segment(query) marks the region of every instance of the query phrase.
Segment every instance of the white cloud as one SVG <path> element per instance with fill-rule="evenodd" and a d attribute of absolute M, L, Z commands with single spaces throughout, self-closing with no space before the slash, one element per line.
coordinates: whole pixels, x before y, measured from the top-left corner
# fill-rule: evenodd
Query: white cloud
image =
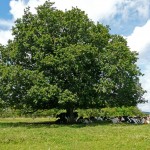
<path fill-rule="evenodd" d="M 145 73 L 144 77 L 141 77 L 141 80 L 142 86 L 147 92 L 144 96 L 145 99 L 148 100 L 148 103 L 143 104 L 139 104 L 138 106 L 141 110 L 145 111 L 150 112 L 150 70 L 149 72 L 150 68 L 150 63 L 146 66 L 148 67 L 144 70 L 143 71 L 144 75 Z"/>
<path fill-rule="evenodd" d="M 29 0 L 25 7 L 27 6 L 28 7 L 29 6 L 30 7 L 30 11 L 35 14 L 36 13 L 36 9 L 34 9 L 40 5 L 45 4 L 43 3 L 47 0 Z"/>
<path fill-rule="evenodd" d="M 149 45 L 150 43 L 150 20 L 148 20 L 146 24 L 144 26 L 140 27 L 136 27 L 133 32 L 129 37 L 128 35 L 128 43 L 132 50 L 138 51 L 140 54 L 144 52 L 146 49 L 147 45 Z"/>
<path fill-rule="evenodd" d="M 138 16 L 136 17 L 141 17 L 148 18 L 149 16 L 149 10 L 150 4 L 149 0 L 124 0 L 123 5 L 121 7 L 121 12 L 123 13 L 124 19 L 129 19 L 131 12 L 135 14 L 136 15 Z"/>
<path fill-rule="evenodd" d="M 19 18 L 23 15 L 25 7 L 26 6 L 24 0 L 16 0 L 18 1 L 14 0 L 11 0 L 10 3 L 10 8 L 11 6 L 10 12 L 12 15 L 15 21 L 17 18 Z"/>
<path fill-rule="evenodd" d="M 0 30 L 0 42 L 2 45 L 6 45 L 8 40 L 11 39 L 13 39 L 13 37 L 10 30 Z"/>
<path fill-rule="evenodd" d="M 150 16 L 149 11 L 150 13 L 150 4 L 149 0 L 106 0 L 102 1 L 98 0 L 60 0 L 52 0 L 55 2 L 55 6 L 59 9 L 63 10 L 67 9 L 71 9 L 72 6 L 77 7 L 85 11 L 89 16 L 92 20 L 97 21 L 105 19 L 106 20 L 110 20 L 117 14 L 121 14 L 122 16 L 121 20 L 127 21 L 125 20 L 131 19 L 131 11 L 138 17 L 147 18 Z"/>
<path fill-rule="evenodd" d="M 69 0 L 71 1 L 65 0 L 52 0 L 55 1 L 55 4 L 57 8 L 63 10 L 67 9 L 71 9 L 73 7 L 71 6 L 76 7 L 76 6 L 82 10 L 83 10 L 88 14 L 89 18 L 93 20 L 93 21 L 97 21 L 106 18 L 104 19 L 108 18 L 107 19 L 113 16 L 117 11 L 116 3 L 117 4 L 122 2 L 122 0 L 107 0 L 103 1 L 97 0 Z"/>
<path fill-rule="evenodd" d="M 59 9 L 63 10 L 67 9 L 68 10 L 72 8 L 72 7 L 76 7 L 76 6 L 81 9 L 85 11 L 89 16 L 92 20 L 97 21 L 104 18 L 108 18 L 116 13 L 117 9 L 116 8 L 116 4 L 117 4 L 123 1 L 124 0 L 104 0 L 106 1 L 93 0 L 91 3 L 91 0 L 52 0 L 52 2 L 56 2 L 55 3 L 54 7 L 55 6 Z M 20 18 L 23 14 L 24 13 L 24 9 L 29 6 L 32 13 L 36 13 L 35 8 L 36 7 L 44 3 L 47 0 L 28 0 L 28 2 L 25 2 L 25 0 L 11 0 L 10 2 L 10 6 L 11 8 L 10 13 L 13 15 L 14 19 Z"/>
<path fill-rule="evenodd" d="M 109 25 L 113 28 L 112 33 L 118 33 L 122 32 L 125 36 L 132 32 L 131 31 L 138 23 L 143 24 L 150 16 L 150 1 L 148 0 L 103 0 L 105 1 L 99 0 L 50 0 L 55 3 L 56 8 L 63 10 L 67 9 L 67 10 L 77 6 L 79 8 L 83 10 L 88 14 L 89 18 L 96 22 L 99 21 L 105 24 Z M 32 13 L 36 13 L 35 7 L 36 7 L 44 3 L 47 0 L 10 0 L 10 8 L 11 6 L 10 12 L 12 15 L 14 19 L 20 18 L 24 13 L 24 9 L 29 6 Z"/>
<path fill-rule="evenodd" d="M 8 20 L 0 19 L 0 27 L 6 28 L 10 29 L 13 25 L 13 20 Z"/>
<path fill-rule="evenodd" d="M 116 8 L 116 4 L 124 0 L 104 0 L 106 1 L 93 0 L 91 3 L 91 0 L 51 0 L 56 3 L 55 4 L 54 6 L 55 6 L 59 9 L 63 10 L 67 9 L 71 9 L 73 5 L 73 7 L 77 7 L 85 11 L 89 16 L 92 20 L 97 21 L 104 18 L 109 18 L 115 14 L 117 10 Z M 24 15 L 24 10 L 26 7 L 30 7 L 30 11 L 33 13 L 37 13 L 36 12 L 35 8 L 38 6 L 43 4 L 46 0 L 11 0 L 10 3 L 10 13 L 11 13 L 13 17 L 12 20 L 0 20 L 0 40 L 1 38 L 0 43 L 5 44 L 7 44 L 7 41 L 9 37 L 12 38 L 10 35 L 11 31 L 6 31 L 6 27 L 10 29 L 13 24 L 11 23 L 18 18 L 22 17 L 23 13 Z"/>
<path fill-rule="evenodd" d="M 144 98 L 149 101 L 148 102 L 148 103 L 143 104 L 139 104 L 139 108 L 140 108 L 144 111 L 150 112 L 150 63 L 149 61 L 150 59 L 145 60 L 146 58 L 146 56 L 144 60 L 144 58 L 140 60 L 139 60 L 138 64 L 139 62 L 139 66 L 144 66 L 140 68 L 143 70 L 142 71 L 143 74 L 144 72 L 144 76 L 140 78 L 140 80 L 142 84 L 142 86 L 144 89 L 145 90 L 148 92 L 144 94 Z M 149 55 L 148 51 L 146 54 L 145 52 L 145 55 Z M 149 48 L 150 50 L 150 45 Z"/>
<path fill-rule="evenodd" d="M 150 54 L 149 56 L 150 48 L 150 21 L 149 19 L 145 25 L 140 27 L 136 27 L 131 35 L 127 37 L 128 44 L 131 49 L 135 51 L 135 50 L 139 52 L 139 57 L 138 64 L 142 71 L 145 75 L 139 79 L 141 79 L 142 86 L 147 92 L 144 96 L 146 100 L 149 100 L 149 102 L 145 104 L 140 104 L 139 107 L 140 108 L 145 111 L 150 111 L 150 60 Z"/>
<path fill-rule="evenodd" d="M 105 24 L 108 24 L 112 28 L 111 33 L 116 34 L 122 34 L 126 36 L 130 35 L 134 29 L 136 27 L 134 26 L 144 25 L 150 16 L 150 1 L 148 0 L 122 0 L 117 3 L 116 6 L 116 10 L 117 10 L 115 14 L 108 18 L 104 18 L 103 20 L 99 20 L 101 21 Z"/>
<path fill-rule="evenodd" d="M 14 39 L 13 38 L 12 34 L 11 29 L 14 23 L 13 20 L 8 20 L 0 19 L 0 44 L 5 45 L 8 43 L 6 42 L 10 39 Z"/>
<path fill-rule="evenodd" d="M 125 17 L 130 17 L 129 12 L 132 10 L 136 10 L 137 14 L 141 17 L 149 18 L 149 12 L 150 4 L 149 0 L 107 0 L 103 1 L 97 0 L 57 0 L 52 0 L 50 1 L 55 2 L 55 6 L 59 9 L 63 10 L 72 8 L 72 6 L 76 7 L 76 6 L 85 11 L 86 11 L 87 14 L 89 14 L 90 18 L 96 20 L 97 21 L 104 18 L 108 18 L 116 13 L 121 12 L 124 14 L 125 19 L 127 18 Z M 24 8 L 28 6 L 31 7 L 31 11 L 35 13 L 35 9 L 33 9 L 39 5 L 43 4 L 46 0 L 11 0 L 10 3 L 11 10 L 10 11 L 14 18 L 22 17 Z"/>
<path fill-rule="evenodd" d="M 137 2 L 134 0 L 133 3 L 134 1 L 136 6 L 134 7 L 137 9 L 139 16 L 140 17 L 144 17 L 148 19 L 150 15 L 149 12 L 150 12 L 149 8 L 150 10 L 150 1 L 148 0 L 137 0 Z"/>
<path fill-rule="evenodd" d="M 33 13 L 37 13 L 36 12 L 35 8 L 38 6 L 43 4 L 46 0 L 30 0 L 27 2 L 24 1 L 26 0 L 16 0 L 18 1 L 14 0 L 11 0 L 10 3 L 10 8 L 11 6 L 10 13 L 14 16 L 12 17 L 16 20 L 17 18 L 21 18 L 24 13 L 24 9 L 27 7 L 30 7 L 30 11 Z"/>
<path fill-rule="evenodd" d="M 42 4 L 47 0 L 30 0 L 27 2 L 24 0 L 11 0 L 10 3 L 10 13 L 12 14 L 13 18 L 10 20 L 0 19 L 0 43 L 4 45 L 6 45 L 8 40 L 11 39 L 13 39 L 13 35 L 12 37 L 11 32 L 12 34 L 11 29 L 14 24 L 14 21 L 18 18 L 22 17 L 22 16 L 24 13 L 24 9 L 29 6 L 30 7 L 30 11 L 33 13 L 35 13 L 36 12 L 35 7 L 37 7 L 37 6 Z"/>

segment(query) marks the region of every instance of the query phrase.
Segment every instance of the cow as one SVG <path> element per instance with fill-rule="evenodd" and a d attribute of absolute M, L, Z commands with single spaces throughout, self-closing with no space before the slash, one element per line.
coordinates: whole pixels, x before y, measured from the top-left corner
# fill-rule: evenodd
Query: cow
<path fill-rule="evenodd" d="M 56 120 L 56 123 L 62 124 L 60 123 L 64 124 L 68 123 L 70 118 L 70 114 L 68 113 L 63 112 L 59 114 L 55 117 L 59 119 Z M 73 117 L 75 123 L 76 121 L 78 116 L 78 112 L 73 112 Z"/>

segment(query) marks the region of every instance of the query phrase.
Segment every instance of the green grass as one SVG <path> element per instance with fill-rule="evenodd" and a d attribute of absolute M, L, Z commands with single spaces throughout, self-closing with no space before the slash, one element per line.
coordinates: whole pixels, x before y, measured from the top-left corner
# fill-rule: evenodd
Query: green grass
<path fill-rule="evenodd" d="M 108 124 L 110 123 L 102 124 L 77 125 L 64 125 L 48 124 L 49 119 L 45 118 L 39 118 L 34 120 L 29 118 L 18 118 L 14 119 L 0 119 L 0 150 L 150 150 L 150 125 L 138 125 L 116 124 Z"/>

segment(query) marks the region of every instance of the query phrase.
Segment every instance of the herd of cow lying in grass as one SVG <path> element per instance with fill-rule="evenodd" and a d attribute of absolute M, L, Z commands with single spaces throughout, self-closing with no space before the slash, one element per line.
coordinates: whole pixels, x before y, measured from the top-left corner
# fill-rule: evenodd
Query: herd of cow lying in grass
<path fill-rule="evenodd" d="M 112 117 L 102 116 L 96 117 L 92 116 L 88 118 L 83 118 L 82 116 L 78 117 L 78 113 L 76 112 L 74 112 L 73 115 L 73 122 L 76 123 L 81 123 L 86 124 L 100 122 L 110 122 L 115 124 L 118 123 L 122 123 L 137 124 L 149 124 L 150 122 L 150 116 L 141 117 L 139 116 L 132 117 L 130 116 L 120 116 Z M 56 123 L 61 124 L 65 124 L 69 123 L 69 119 L 70 119 L 69 115 L 66 113 L 61 113 L 56 116 L 56 119 L 57 117 Z"/>

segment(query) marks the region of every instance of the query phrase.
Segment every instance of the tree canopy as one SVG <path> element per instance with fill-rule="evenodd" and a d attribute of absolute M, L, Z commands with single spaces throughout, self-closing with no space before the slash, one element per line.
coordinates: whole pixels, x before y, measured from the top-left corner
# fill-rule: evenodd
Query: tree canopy
<path fill-rule="evenodd" d="M 29 7 L 25 9 L 23 17 L 16 20 L 14 27 L 12 28 L 12 32 L 14 39 L 5 46 L 0 46 L 1 55 L 0 60 L 0 101 L 7 106 L 23 109 L 34 110 L 56 108 L 74 109 L 79 108 L 99 108 L 117 106 L 135 106 L 139 103 L 146 102 L 142 95 L 146 92 L 142 88 L 139 82 L 139 78 L 142 74 L 136 64 L 139 55 L 135 52 L 132 52 L 127 45 L 127 41 L 120 35 L 111 35 L 109 32 L 109 27 L 99 23 L 95 23 L 89 19 L 85 12 L 77 8 L 73 8 L 64 12 L 54 7 L 50 1 L 46 1 L 43 5 L 37 7 L 37 14 L 32 14 Z"/>

